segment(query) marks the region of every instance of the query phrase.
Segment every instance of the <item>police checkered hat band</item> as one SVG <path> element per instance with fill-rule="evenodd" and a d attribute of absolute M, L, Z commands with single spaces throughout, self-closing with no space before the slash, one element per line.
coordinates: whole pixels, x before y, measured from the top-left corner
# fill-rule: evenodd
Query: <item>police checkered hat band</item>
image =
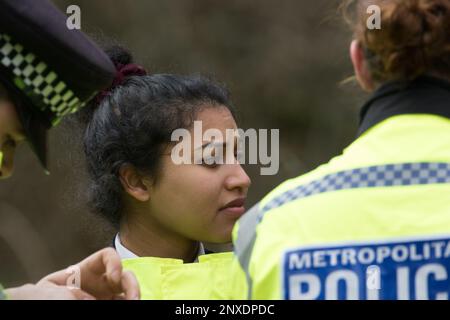
<path fill-rule="evenodd" d="M 41 60 L 33 53 L 26 50 L 21 44 L 16 42 L 8 34 L 0 33 L 0 65 L 9 70 L 12 81 L 30 100 L 50 121 L 51 125 L 56 125 L 64 115 L 75 112 L 84 105 L 81 101 L 67 85 L 66 83 L 59 78 L 57 73 L 50 68 L 48 64 Z"/>

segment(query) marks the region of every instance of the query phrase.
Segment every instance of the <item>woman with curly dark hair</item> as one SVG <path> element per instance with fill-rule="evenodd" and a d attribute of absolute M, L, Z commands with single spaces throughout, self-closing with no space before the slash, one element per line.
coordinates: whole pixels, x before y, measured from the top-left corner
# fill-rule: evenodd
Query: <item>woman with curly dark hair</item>
<path fill-rule="evenodd" d="M 236 159 L 237 144 L 234 136 L 229 140 L 226 131 L 237 129 L 233 107 L 227 91 L 219 84 L 200 76 L 184 76 L 168 74 L 147 74 L 143 68 L 133 63 L 131 56 L 126 50 L 116 46 L 106 51 L 116 65 L 118 75 L 112 87 L 100 94 L 87 113 L 81 115 L 87 125 L 84 137 L 84 147 L 90 180 L 88 191 L 91 210 L 109 220 L 118 229 L 114 245 L 123 260 L 125 267 L 134 271 L 140 282 L 143 299 L 218 298 L 225 295 L 229 283 L 227 276 L 232 257 L 230 253 L 204 255 L 205 251 L 202 243 L 227 243 L 231 241 L 231 231 L 236 221 L 245 211 L 244 204 L 250 180 Z M 194 134 L 194 121 L 201 121 L 203 131 L 213 129 L 222 133 L 222 139 L 204 140 L 203 132 L 200 146 L 192 144 L 190 150 L 182 150 L 192 155 L 192 161 L 180 164 L 174 159 L 172 151 L 177 143 L 171 140 L 173 132 L 178 129 L 184 129 Z M 194 147 L 204 150 L 212 144 L 219 146 L 226 161 L 211 161 L 205 158 L 218 156 L 214 152 L 195 152 Z M 234 145 L 234 149 L 226 148 L 230 143 Z"/>

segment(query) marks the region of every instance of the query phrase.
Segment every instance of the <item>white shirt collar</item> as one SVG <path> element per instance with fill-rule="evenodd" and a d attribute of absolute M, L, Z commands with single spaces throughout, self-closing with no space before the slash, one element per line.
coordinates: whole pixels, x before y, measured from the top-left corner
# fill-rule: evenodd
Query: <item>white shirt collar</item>
<path fill-rule="evenodd" d="M 114 245 L 115 243 L 115 248 L 121 259 L 128 259 L 137 258 L 140 257 L 128 249 L 124 246 L 123 245 L 120 240 L 119 233 L 115 235 Z M 198 262 L 198 256 L 203 255 L 205 254 L 205 250 L 203 245 L 200 241 L 199 246 L 199 250 L 197 256 L 197 257 L 194 262 Z"/>
<path fill-rule="evenodd" d="M 121 241 L 120 240 L 119 234 L 116 234 L 114 244 L 115 242 L 115 248 L 121 259 L 127 259 L 138 258 L 138 256 L 134 253 L 122 245 Z"/>

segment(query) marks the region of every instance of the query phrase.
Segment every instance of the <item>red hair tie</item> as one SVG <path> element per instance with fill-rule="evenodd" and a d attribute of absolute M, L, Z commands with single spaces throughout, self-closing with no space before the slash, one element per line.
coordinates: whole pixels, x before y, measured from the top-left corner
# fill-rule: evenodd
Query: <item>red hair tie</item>
<path fill-rule="evenodd" d="M 116 64 L 117 71 L 114 79 L 111 86 L 104 90 L 100 91 L 96 97 L 97 104 L 99 104 L 114 88 L 122 84 L 125 79 L 130 76 L 142 76 L 147 74 L 146 70 L 142 66 L 132 63 L 124 65 L 120 64 Z"/>

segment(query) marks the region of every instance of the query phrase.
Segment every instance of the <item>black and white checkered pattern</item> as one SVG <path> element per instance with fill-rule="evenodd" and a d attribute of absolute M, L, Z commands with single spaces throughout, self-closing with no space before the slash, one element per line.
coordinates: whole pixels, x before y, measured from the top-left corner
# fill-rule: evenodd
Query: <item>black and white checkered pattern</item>
<path fill-rule="evenodd" d="M 291 190 L 287 191 L 276 197 L 264 206 L 260 213 L 260 219 L 267 211 L 281 206 L 289 202 L 299 199 L 322 193 L 348 189 L 401 186 L 450 183 L 450 163 L 432 163 L 425 162 L 421 163 L 412 163 L 390 164 L 360 168 L 335 173 L 327 175 L 321 179 L 313 181 L 305 185 L 299 186 Z"/>
<path fill-rule="evenodd" d="M 52 114 L 52 125 L 57 124 L 62 117 L 69 113 L 75 112 L 82 106 L 78 97 L 76 97 L 73 91 L 69 89 L 65 82 L 58 78 L 56 72 L 52 71 L 45 62 L 42 61 L 32 53 L 27 51 L 21 44 L 12 41 L 11 37 L 5 34 L 0 34 L 0 64 L 7 68 L 12 72 L 15 84 L 19 87 L 23 86 L 27 88 L 24 92 L 30 91 L 42 101 L 37 105 L 44 112 Z"/>

